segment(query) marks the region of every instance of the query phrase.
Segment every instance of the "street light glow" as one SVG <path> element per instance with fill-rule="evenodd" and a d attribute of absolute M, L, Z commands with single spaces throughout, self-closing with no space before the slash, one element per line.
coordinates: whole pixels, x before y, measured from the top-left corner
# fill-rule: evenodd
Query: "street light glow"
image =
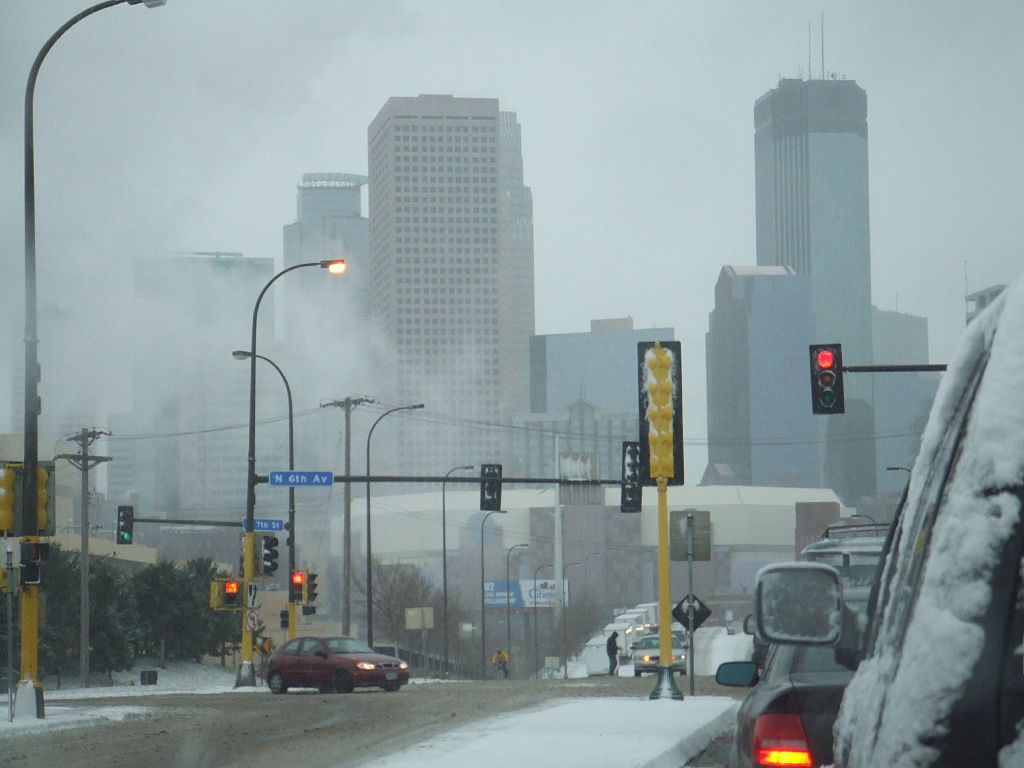
<path fill-rule="evenodd" d="M 344 274 L 347 270 L 347 264 L 345 260 L 342 260 L 324 260 L 320 262 L 320 266 L 332 274 Z"/>

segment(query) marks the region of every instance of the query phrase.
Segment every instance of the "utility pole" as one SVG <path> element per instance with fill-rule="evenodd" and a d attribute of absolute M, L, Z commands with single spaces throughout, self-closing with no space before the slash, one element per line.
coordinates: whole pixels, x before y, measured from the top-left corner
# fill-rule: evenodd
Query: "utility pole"
<path fill-rule="evenodd" d="M 375 399 L 358 396 L 323 403 L 320 407 L 336 407 L 344 409 L 345 419 L 345 441 L 344 468 L 346 479 L 344 483 L 343 536 L 343 579 L 342 590 L 343 594 L 342 613 L 343 635 L 351 635 L 351 482 L 347 478 L 351 476 L 351 413 L 358 405 L 375 403 Z"/>
<path fill-rule="evenodd" d="M 89 455 L 89 448 L 95 440 L 111 432 L 101 430 L 83 428 L 80 432 L 69 437 L 69 441 L 76 442 L 80 448 L 80 454 L 60 454 L 54 459 L 65 459 L 81 471 L 81 500 L 80 593 L 80 674 L 82 687 L 88 687 L 89 667 L 89 535 L 89 469 L 105 461 L 110 461 L 112 457 Z"/>

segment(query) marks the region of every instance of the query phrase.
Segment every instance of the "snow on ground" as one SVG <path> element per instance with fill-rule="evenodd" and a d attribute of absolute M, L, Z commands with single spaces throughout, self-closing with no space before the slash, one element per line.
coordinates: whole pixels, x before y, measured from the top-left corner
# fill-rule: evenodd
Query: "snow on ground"
<path fill-rule="evenodd" d="M 688 697 L 682 701 L 615 698 L 559 699 L 540 709 L 520 714 L 485 719 L 430 739 L 421 744 L 370 764 L 368 768 L 447 768 L 465 765 L 485 765 L 491 768 L 563 768 L 567 765 L 585 765 L 589 768 L 674 768 L 684 764 L 705 749 L 712 740 L 732 726 L 737 701 L 723 697 Z"/>
<path fill-rule="evenodd" d="M 28 733 L 45 729 L 54 730 L 91 726 L 107 722 L 119 722 L 127 719 L 145 717 L 149 711 L 146 707 L 122 706 L 78 708 L 70 706 L 45 706 L 45 719 L 38 719 L 34 717 L 16 719 L 12 722 L 8 722 L 8 709 L 5 700 L 0 708 L 0 736 Z"/>
<path fill-rule="evenodd" d="M 159 695 L 173 693 L 209 694 L 235 691 L 242 692 L 269 692 L 260 679 L 256 687 L 234 689 L 236 672 L 233 668 L 183 661 L 169 661 L 165 669 L 161 669 L 152 659 L 137 660 L 133 670 L 112 673 L 114 685 L 95 685 L 82 689 L 77 678 L 63 678 L 60 690 L 55 688 L 56 682 L 52 677 L 44 681 L 44 696 L 47 701 L 54 700 Z M 157 670 L 158 681 L 156 685 L 140 685 L 140 670 Z"/>

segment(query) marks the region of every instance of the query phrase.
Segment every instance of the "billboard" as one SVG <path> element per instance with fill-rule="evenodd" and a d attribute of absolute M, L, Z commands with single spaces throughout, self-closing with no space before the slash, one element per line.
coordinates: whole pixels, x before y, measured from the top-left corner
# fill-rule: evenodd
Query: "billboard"
<path fill-rule="evenodd" d="M 526 609 L 555 607 L 558 602 L 558 583 L 553 579 L 542 580 L 490 581 L 484 582 L 484 603 L 486 608 L 505 608 L 507 604 L 512 608 Z M 569 606 L 570 582 L 565 580 L 565 605 Z"/>

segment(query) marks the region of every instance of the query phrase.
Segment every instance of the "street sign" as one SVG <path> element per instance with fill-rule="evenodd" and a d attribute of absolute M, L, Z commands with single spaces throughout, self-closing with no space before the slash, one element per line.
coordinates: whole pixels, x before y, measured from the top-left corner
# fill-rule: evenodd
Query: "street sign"
<path fill-rule="evenodd" d="M 687 561 L 687 514 L 693 514 L 693 561 L 698 562 L 711 560 L 711 527 L 710 514 L 709 510 L 686 509 L 686 510 L 670 510 L 670 560 L 675 561 Z"/>
<path fill-rule="evenodd" d="M 324 471 L 272 471 L 269 475 L 269 486 L 297 486 L 301 487 L 312 486 L 328 486 L 333 485 L 334 478 L 333 473 Z"/>
<path fill-rule="evenodd" d="M 434 623 L 433 608 L 429 606 L 424 607 L 405 608 L 405 628 L 408 630 L 425 630 L 434 628 Z"/>
<path fill-rule="evenodd" d="M 534 608 L 536 603 L 536 608 L 551 608 L 558 605 L 558 597 L 557 582 L 551 578 L 544 580 L 521 580 L 508 582 L 502 581 L 484 581 L 484 598 L 486 608 L 503 608 L 508 607 L 517 609 Z M 564 583 L 566 605 L 569 604 L 570 583 L 567 579 Z"/>
<path fill-rule="evenodd" d="M 694 617 L 694 624 L 692 628 L 689 627 L 689 596 L 682 599 L 673 609 L 671 613 L 674 619 L 683 626 L 687 628 L 691 633 L 701 626 L 712 614 L 711 609 L 705 604 L 694 594 L 694 607 L 693 611 Z"/>
<path fill-rule="evenodd" d="M 257 612 L 251 608 L 246 615 L 246 627 L 251 632 L 256 630 L 258 626 L 258 619 Z"/>
<path fill-rule="evenodd" d="M 254 582 L 248 585 L 248 597 L 247 604 L 248 608 L 253 609 L 257 608 L 257 584 Z"/>
<path fill-rule="evenodd" d="M 260 519 L 256 518 L 253 522 L 253 532 L 260 532 L 284 531 L 284 521 L 277 519 Z M 243 521 L 243 528 L 244 526 L 244 519 Z"/>

